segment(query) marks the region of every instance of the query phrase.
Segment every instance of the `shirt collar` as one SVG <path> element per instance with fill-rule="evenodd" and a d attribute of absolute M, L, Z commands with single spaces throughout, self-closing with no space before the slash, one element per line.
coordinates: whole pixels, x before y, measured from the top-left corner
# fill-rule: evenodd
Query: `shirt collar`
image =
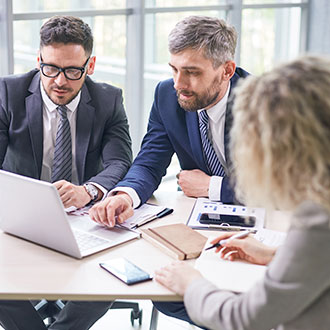
<path fill-rule="evenodd" d="M 225 114 L 226 110 L 227 102 L 229 94 L 230 86 L 230 82 L 229 82 L 226 93 L 225 94 L 221 100 L 213 106 L 211 108 L 207 109 L 207 113 L 209 117 L 213 122 L 217 123 L 224 114 Z M 202 111 L 202 109 L 200 110 L 198 110 L 198 112 Z"/>
<path fill-rule="evenodd" d="M 49 98 L 45 91 L 41 81 L 40 82 L 40 87 L 42 99 L 46 107 L 50 112 L 55 111 L 58 106 Z M 71 112 L 74 112 L 77 108 L 80 101 L 81 95 L 81 91 L 79 91 L 79 92 L 75 98 L 69 103 L 65 105 Z"/>

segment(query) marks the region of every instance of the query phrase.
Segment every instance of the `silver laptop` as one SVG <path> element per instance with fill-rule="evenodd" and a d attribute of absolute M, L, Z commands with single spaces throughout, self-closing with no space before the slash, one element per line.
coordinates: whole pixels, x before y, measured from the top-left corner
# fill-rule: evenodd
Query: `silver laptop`
<path fill-rule="evenodd" d="M 139 234 L 134 232 L 117 228 L 108 229 L 93 222 L 88 215 L 76 216 L 70 216 L 66 213 L 56 188 L 50 183 L 29 178 L 19 175 L 0 170 L 0 228 L 5 232 L 66 254 L 76 258 L 82 258 L 108 248 L 122 243 L 139 236 Z"/>

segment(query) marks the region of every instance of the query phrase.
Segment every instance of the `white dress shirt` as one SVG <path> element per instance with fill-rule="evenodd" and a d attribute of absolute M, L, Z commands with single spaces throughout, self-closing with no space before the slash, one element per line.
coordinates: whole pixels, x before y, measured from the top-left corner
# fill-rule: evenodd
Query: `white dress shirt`
<path fill-rule="evenodd" d="M 218 158 L 221 159 L 225 162 L 224 130 L 225 128 L 225 117 L 227 104 L 230 88 L 230 82 L 229 82 L 226 93 L 222 99 L 215 105 L 209 109 L 207 111 L 209 118 L 209 130 L 208 132 L 210 141 L 211 141 Z M 209 199 L 215 201 L 219 200 L 219 199 L 223 177 L 217 176 L 211 176 L 209 187 Z M 108 193 L 108 196 L 115 195 L 116 192 L 121 191 L 127 193 L 131 198 L 133 202 L 133 209 L 140 205 L 141 201 L 137 193 L 133 188 L 129 187 L 119 187 L 112 190 Z M 198 110 L 198 116 L 201 110 Z"/>
<path fill-rule="evenodd" d="M 228 98 L 230 87 L 230 81 L 226 93 L 222 99 L 210 109 L 206 110 L 209 117 L 209 126 L 208 135 L 217 156 L 220 160 L 226 172 L 227 172 L 226 164 L 225 151 L 224 138 L 225 122 L 226 110 Z M 223 177 L 217 176 L 211 176 L 209 187 L 209 199 L 215 201 L 219 200 L 221 189 Z M 201 111 L 203 110 L 198 110 L 198 115 Z"/>

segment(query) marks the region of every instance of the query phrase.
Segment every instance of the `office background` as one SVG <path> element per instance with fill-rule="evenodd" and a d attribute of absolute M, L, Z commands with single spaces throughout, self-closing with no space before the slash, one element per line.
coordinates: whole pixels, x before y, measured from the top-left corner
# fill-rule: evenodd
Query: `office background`
<path fill-rule="evenodd" d="M 94 33 L 95 41 L 94 53 L 97 57 L 96 70 L 92 78 L 100 81 L 104 81 L 120 87 L 124 90 L 125 105 L 129 120 L 134 152 L 138 151 L 141 140 L 146 130 L 147 120 L 153 98 L 154 89 L 157 82 L 172 76 L 168 66 L 167 35 L 177 21 L 188 15 L 209 15 L 227 19 L 235 26 L 240 36 L 236 56 L 237 63 L 253 74 L 259 74 L 270 69 L 279 62 L 291 59 L 305 52 L 330 54 L 330 0 L 324 0 L 56 0 L 0 0 L 0 76 L 15 73 L 23 73 L 35 67 L 37 50 L 39 46 L 39 28 L 46 19 L 56 14 L 74 15 L 83 18 L 91 27 Z M 102 318 L 97 329 L 112 328 L 115 315 L 110 315 L 108 319 Z M 150 302 L 142 304 L 146 321 L 151 310 Z M 173 178 L 179 165 L 174 161 L 167 178 Z M 129 324 L 129 320 L 119 318 L 118 322 L 124 330 Z M 173 323 L 164 323 L 163 329 L 173 329 Z"/>
<path fill-rule="evenodd" d="M 227 20 L 233 24 L 239 33 L 239 39 L 236 54 L 236 63 L 254 75 L 270 69 L 279 62 L 291 59 L 305 52 L 330 54 L 330 24 L 328 18 L 330 14 L 330 1 L 326 0 L 155 0 L 60 0 L 56 1 L 44 0 L 0 0 L 0 75 L 25 72 L 35 67 L 37 50 L 39 46 L 39 29 L 43 22 L 52 15 L 61 14 L 79 16 L 91 26 L 95 39 L 94 54 L 97 58 L 96 70 L 93 76 L 95 80 L 104 81 L 120 87 L 124 90 L 125 105 L 129 120 L 134 154 L 138 151 L 143 136 L 146 130 L 148 115 L 152 104 L 154 88 L 158 82 L 171 76 L 171 72 L 168 65 L 167 36 L 177 21 L 188 15 L 203 15 L 216 16 Z M 174 159 L 172 168 L 168 176 L 172 178 L 178 167 Z"/>

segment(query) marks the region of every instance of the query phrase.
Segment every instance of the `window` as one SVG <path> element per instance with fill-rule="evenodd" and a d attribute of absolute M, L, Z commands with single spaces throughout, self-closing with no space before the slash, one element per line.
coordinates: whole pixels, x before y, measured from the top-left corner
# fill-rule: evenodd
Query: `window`
<path fill-rule="evenodd" d="M 306 50 L 309 0 L 190 0 L 188 4 L 186 0 L 62 0 L 55 1 L 36 0 L 0 0 L 0 10 L 7 14 L 0 17 L 0 36 L 4 43 L 0 50 L 2 58 L 7 59 L 7 63 L 1 63 L 0 75 L 25 72 L 35 67 L 37 50 L 39 46 L 39 29 L 44 20 L 56 14 L 62 14 L 78 16 L 85 20 L 92 28 L 95 40 L 94 53 L 97 59 L 94 79 L 107 82 L 124 89 L 124 99 L 132 136 L 134 155 L 139 149 L 142 138 L 145 133 L 150 109 L 153 101 L 154 88 L 159 81 L 172 76 L 168 66 L 169 55 L 167 48 L 167 37 L 170 31 L 179 20 L 188 15 L 208 15 L 226 19 L 234 25 L 240 34 L 237 49 L 237 64 L 253 74 L 259 74 L 270 69 L 278 62 L 292 58 Z"/>

